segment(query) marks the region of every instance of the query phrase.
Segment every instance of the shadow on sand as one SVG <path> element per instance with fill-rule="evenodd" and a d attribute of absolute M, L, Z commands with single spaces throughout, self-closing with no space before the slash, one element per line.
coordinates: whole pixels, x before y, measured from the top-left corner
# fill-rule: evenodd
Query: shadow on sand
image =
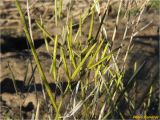
<path fill-rule="evenodd" d="M 22 93 L 35 92 L 33 91 L 41 92 L 43 88 L 42 84 L 36 84 L 32 83 L 29 85 L 25 85 L 25 83 L 21 80 L 15 80 L 15 83 L 17 91 Z M 5 93 L 9 93 L 13 94 L 16 93 L 15 86 L 14 88 L 13 80 L 9 78 L 5 78 L 0 84 L 1 88 L 1 94 Z M 55 86 L 57 85 L 53 83 L 49 83 L 50 89 L 51 87 L 52 92 L 56 93 L 56 95 L 60 95 L 61 93 L 60 94 L 60 89 Z M 68 84 L 67 82 L 63 82 L 59 83 L 59 84 L 63 92 L 65 90 Z M 73 90 L 76 85 L 76 82 L 71 82 L 71 87 Z"/>
<path fill-rule="evenodd" d="M 0 43 L 1 43 L 0 47 L 1 47 L 0 51 L 1 49 L 1 53 L 12 52 L 16 51 L 20 51 L 30 48 L 25 37 L 20 37 L 16 38 L 18 37 L 14 38 L 16 37 L 4 36 L 2 34 L 0 41 L 1 39 Z M 38 40 L 34 40 L 34 44 L 36 50 L 38 48 L 45 43 L 44 39 L 36 39 Z M 49 43 L 49 41 L 51 40 L 47 39 Z"/>

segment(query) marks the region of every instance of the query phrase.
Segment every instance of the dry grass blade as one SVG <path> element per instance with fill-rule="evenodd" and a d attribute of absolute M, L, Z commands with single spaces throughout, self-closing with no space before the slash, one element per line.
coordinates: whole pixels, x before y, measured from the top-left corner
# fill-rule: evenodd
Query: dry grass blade
<path fill-rule="evenodd" d="M 89 50 L 83 59 L 77 67 L 71 77 L 72 81 L 80 71 L 81 68 L 89 56 L 95 47 L 96 45 L 95 43 Z"/>
<path fill-rule="evenodd" d="M 52 38 L 52 34 L 51 36 L 50 33 L 45 30 L 40 23 L 41 22 L 38 22 L 37 20 L 35 21 L 37 25 L 40 29 L 43 33 L 44 31 L 44 34 L 48 37 L 53 41 L 54 41 L 53 36 Z M 58 45 L 59 47 L 62 46 L 58 41 Z"/>
<path fill-rule="evenodd" d="M 87 67 L 91 66 L 91 65 L 94 61 L 95 60 L 98 53 L 99 53 L 104 41 L 103 39 L 95 52 L 96 53 L 92 56 L 94 57 L 91 57 L 87 66 Z"/>
<path fill-rule="evenodd" d="M 106 54 L 110 44 L 108 42 L 105 46 L 104 51 L 103 49 L 101 59 L 105 57 Z M 96 72 L 95 73 L 95 78 L 98 74 L 99 70 L 100 70 L 102 65 L 99 65 L 97 68 Z M 107 65 L 106 68 L 108 68 Z M 103 73 L 104 73 L 104 72 L 103 71 Z"/>
<path fill-rule="evenodd" d="M 52 91 L 47 81 L 44 73 L 38 58 L 38 56 L 33 45 L 30 35 L 30 33 L 29 33 L 27 25 L 25 21 L 25 18 L 20 5 L 18 1 L 19 0 L 16 0 L 16 6 L 18 10 L 21 17 L 23 23 L 25 27 L 24 28 L 25 33 L 29 44 L 31 48 L 32 53 L 34 57 L 36 63 L 40 74 L 41 79 L 42 79 L 45 86 L 47 92 L 49 96 L 53 106 L 56 112 L 56 117 L 60 115 L 57 107 L 56 104 L 54 97 L 52 93 Z"/>
<path fill-rule="evenodd" d="M 55 23 L 57 27 L 57 14 L 58 16 L 57 11 L 57 0 L 55 0 L 54 3 L 54 11 Z"/>
<path fill-rule="evenodd" d="M 33 45 L 34 45 L 33 37 L 32 33 L 32 29 L 31 25 L 32 27 L 30 14 L 29 7 L 29 1 L 27 0 L 27 10 L 28 22 L 29 30 L 31 38 Z"/>
<path fill-rule="evenodd" d="M 64 68 L 65 72 L 66 72 L 67 80 L 68 84 L 66 89 L 65 92 L 66 94 L 66 90 L 67 92 L 68 88 L 71 88 L 70 81 L 71 79 L 69 71 L 66 63 L 66 59 L 64 53 L 62 46 L 60 49 L 60 53 L 61 55 Z"/>
<path fill-rule="evenodd" d="M 47 40 L 47 34 L 46 36 L 45 32 L 43 32 L 43 36 L 45 43 L 47 52 L 49 53 L 49 44 Z M 42 28 L 44 24 L 42 18 L 40 18 L 41 22 L 41 23 Z"/>
<path fill-rule="evenodd" d="M 56 63 L 56 58 L 57 46 L 58 40 L 58 36 L 56 34 L 54 42 L 54 47 L 53 60 L 53 69 L 52 73 L 53 71 L 54 80 L 57 80 L 57 76 Z"/>
<path fill-rule="evenodd" d="M 39 116 L 40 112 L 39 114 L 40 108 L 40 102 L 38 101 L 37 107 L 36 111 L 35 120 L 39 120 Z"/>
<path fill-rule="evenodd" d="M 70 41 L 69 38 L 69 36 L 67 36 L 68 40 L 67 38 L 67 46 L 68 48 L 71 61 L 75 69 L 77 66 L 74 59 L 74 55 L 72 50 L 71 45 L 69 41 Z"/>
<path fill-rule="evenodd" d="M 90 26 L 88 37 L 88 40 L 91 39 L 92 31 L 93 31 L 94 19 L 94 11 L 96 10 L 92 9 L 92 13 L 91 17 Z"/>
<path fill-rule="evenodd" d="M 27 80 L 27 76 L 29 65 L 29 61 L 27 61 L 27 67 L 24 78 L 23 80 L 26 85 L 27 81 L 26 83 Z"/>
<path fill-rule="evenodd" d="M 118 103 L 125 93 L 125 92 L 129 91 L 132 87 L 131 87 L 135 81 L 134 82 L 135 78 L 142 69 L 144 66 L 146 62 L 142 62 L 144 63 L 142 64 L 141 65 L 137 70 L 136 72 L 135 70 L 135 72 L 132 76 L 128 82 L 128 83 L 124 90 L 120 93 L 119 97 L 118 97 L 115 105 L 119 104 Z"/>
<path fill-rule="evenodd" d="M 75 57 L 73 53 L 72 46 L 72 20 L 71 18 L 69 26 L 69 30 L 67 31 L 69 31 L 67 37 L 67 46 L 68 48 L 71 61 L 75 69 L 77 66 L 75 62 Z"/>
<path fill-rule="evenodd" d="M 114 31 L 112 38 L 112 42 L 114 42 L 117 30 L 117 27 L 119 20 L 120 13 L 122 5 L 123 0 L 121 0 L 119 6 L 118 13 L 116 21 L 116 23 Z"/>
<path fill-rule="evenodd" d="M 153 80 L 151 82 L 148 87 L 147 87 L 140 100 L 136 106 L 132 114 L 133 115 L 134 115 L 137 109 L 143 104 L 145 99 L 149 93 L 153 84 L 159 79 L 158 77 Z"/>
<path fill-rule="evenodd" d="M 94 93 L 97 89 L 99 87 L 95 87 L 90 93 L 84 100 L 80 100 L 76 105 L 74 104 L 73 103 L 73 108 L 72 109 L 67 115 L 63 116 L 64 119 L 72 116 L 79 110 L 82 106 L 90 97 L 94 95 Z"/>
<path fill-rule="evenodd" d="M 14 87 L 15 90 L 17 95 L 18 95 L 17 85 L 16 84 L 16 80 L 12 70 L 8 62 L 8 66 L 12 76 L 12 80 Z"/>
<path fill-rule="evenodd" d="M 62 3 L 63 5 L 63 0 L 60 0 L 60 5 L 59 12 L 59 16 L 60 18 L 62 13 L 63 7 Z"/>
<path fill-rule="evenodd" d="M 100 64 L 106 60 L 109 61 L 109 60 L 113 54 L 114 52 L 115 54 L 116 50 L 117 52 L 120 47 L 119 47 L 115 49 L 106 56 L 98 61 L 94 64 L 90 66 L 89 65 L 89 69 L 93 69 L 91 68 L 95 67 Z"/>
<path fill-rule="evenodd" d="M 100 114 L 98 120 L 101 120 L 104 114 L 104 111 L 106 104 L 105 102 L 103 106 L 101 109 Z"/>
<path fill-rule="evenodd" d="M 61 47 L 60 51 L 63 63 L 65 69 L 68 79 L 69 81 L 70 79 L 70 75 L 66 62 L 66 57 L 65 59 L 63 48 Z"/>
<path fill-rule="evenodd" d="M 104 21 L 107 11 L 106 9 L 105 12 L 103 16 L 100 24 L 97 32 L 96 35 L 94 42 L 96 42 L 97 39 L 99 34 Z"/>

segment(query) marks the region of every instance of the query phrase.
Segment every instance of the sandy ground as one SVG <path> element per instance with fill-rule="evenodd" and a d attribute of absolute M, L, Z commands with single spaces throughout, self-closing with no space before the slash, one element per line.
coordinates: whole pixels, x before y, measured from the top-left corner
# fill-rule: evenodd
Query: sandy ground
<path fill-rule="evenodd" d="M 34 85 L 36 86 L 39 96 L 43 96 L 42 91 L 41 80 L 38 72 L 35 66 L 35 63 L 30 52 L 26 49 L 28 48 L 25 37 L 15 35 L 14 30 L 9 37 L 9 35 L 2 35 L 0 39 L 1 47 L 1 51 L 0 55 L 1 59 L 0 82 L 1 88 L 1 95 L 0 93 L 1 98 L 0 103 L 2 108 L 0 112 L 1 115 L 7 114 L 10 116 L 19 116 L 20 113 L 21 115 L 27 118 L 32 115 L 32 112 L 37 105 L 37 100 L 36 93 L 34 89 Z M 160 25 L 159 20 L 159 15 L 158 11 L 154 10 L 150 10 L 145 12 L 143 16 L 139 26 L 143 26 L 152 21 L 154 21 L 147 28 L 134 37 L 133 42 L 133 47 L 131 51 L 127 60 L 126 75 L 125 79 L 128 80 L 133 72 L 134 63 L 137 62 L 138 66 L 142 64 L 145 60 L 146 62 L 144 69 L 138 77 L 138 83 L 137 85 L 138 91 L 136 92 L 137 96 L 142 96 L 143 92 L 149 83 L 158 76 L 158 67 L 159 63 L 158 59 L 159 49 L 159 33 L 158 33 Z M 46 51 L 45 44 L 44 46 L 44 41 L 38 33 L 34 33 L 35 42 L 35 46 L 40 60 L 47 79 L 55 92 L 55 83 L 52 76 L 49 72 L 51 63 L 52 62 L 51 57 Z M 120 23 L 118 26 L 118 31 L 116 35 L 116 39 L 114 43 L 113 47 L 117 47 L 121 42 L 125 28 L 126 21 L 124 19 L 120 19 Z M 111 39 L 115 23 L 114 11 L 104 23 L 105 26 L 108 33 L 108 39 Z M 61 34 L 63 24 L 66 18 L 65 14 L 64 12 L 64 17 L 62 21 L 60 21 L 58 25 L 59 27 L 55 28 L 55 25 L 50 22 L 46 23 L 46 26 L 50 26 L 49 32 L 55 34 Z M 73 3 L 73 10 L 78 12 L 78 8 L 82 10 L 90 5 L 88 1 L 80 1 L 81 4 L 78 4 L 78 2 Z M 57 67 L 58 73 L 60 77 L 60 80 L 64 85 L 66 81 L 65 78 L 65 73 L 61 65 Z M 88 18 L 84 24 L 83 31 L 83 37 L 78 39 L 86 38 L 88 34 L 86 34 L 89 29 L 89 22 L 90 18 Z M 124 52 L 126 49 L 126 47 L 129 43 L 129 39 L 125 39 L 123 43 L 124 47 L 120 55 L 119 59 L 119 63 L 121 66 L 121 62 L 124 56 Z M 13 84 L 12 79 L 12 75 L 9 66 L 10 66 L 13 73 L 15 77 L 18 88 L 18 95 L 16 95 Z M 73 20 L 76 24 L 78 17 L 78 13 L 73 11 Z M 95 24 L 93 33 L 95 33 L 98 28 L 99 23 L 97 19 L 95 19 Z M 33 68 L 35 68 L 34 79 L 32 77 L 32 71 L 30 62 L 32 62 Z M 158 94 L 158 84 L 155 84 L 154 86 L 156 93 L 156 97 Z M 50 40 L 49 45 L 50 50 L 53 50 L 53 44 Z M 28 85 L 30 81 L 32 81 L 31 88 L 29 92 L 27 90 L 29 86 Z M 44 104 L 44 100 L 40 97 L 39 98 L 40 103 Z M 28 73 L 25 79 L 25 74 L 27 69 L 28 66 Z M 73 28 L 73 32 L 77 30 L 77 28 Z M 7 24 L 1 23 L 4 27 Z M 22 108 L 22 111 L 20 112 L 19 108 Z M 18 112 L 19 114 L 14 114 Z M 2 30 L 6 31 L 5 29 Z"/>

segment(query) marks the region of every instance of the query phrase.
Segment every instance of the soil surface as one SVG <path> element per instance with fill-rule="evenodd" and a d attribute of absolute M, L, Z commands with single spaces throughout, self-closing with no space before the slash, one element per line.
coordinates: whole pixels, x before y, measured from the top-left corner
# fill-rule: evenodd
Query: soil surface
<path fill-rule="evenodd" d="M 41 84 L 42 82 L 34 60 L 32 56 L 27 44 L 26 39 L 23 34 L 22 25 L 18 25 L 20 23 L 14 20 L 19 19 L 19 16 L 9 16 L 10 12 L 8 13 L 3 12 L 1 19 L 1 26 L 3 26 L 0 41 L 1 50 L 0 55 L 1 62 L 0 73 L 0 84 L 1 88 L 0 101 L 1 108 L 0 113 L 2 118 L 0 119 L 4 119 L 7 115 L 14 118 L 19 118 L 19 116 L 23 116 L 25 118 L 31 118 L 33 112 L 37 106 L 37 103 L 40 102 L 43 107 L 43 117 L 47 119 L 47 111 L 44 109 L 50 107 L 45 105 L 45 101 L 43 98 L 43 87 Z M 134 69 L 133 70 L 135 61 L 139 67 L 145 60 L 146 63 L 143 69 L 137 78 L 137 90 L 133 93 L 137 95 L 137 99 L 141 99 L 143 95 L 145 90 L 148 86 L 154 79 L 158 79 L 159 67 L 159 32 L 160 22 L 159 11 L 152 8 L 145 11 L 139 24 L 139 29 L 152 21 L 152 23 L 146 28 L 138 33 L 133 39 L 132 44 L 133 46 L 129 54 L 127 61 L 125 80 L 126 81 L 130 78 L 133 73 Z M 56 92 L 55 84 L 56 84 L 50 71 L 52 59 L 49 53 L 47 52 L 44 40 L 40 31 L 36 29 L 34 33 L 33 31 L 34 44 L 41 63 L 43 69 L 49 83 L 54 93 Z M 129 28 L 127 36 L 123 43 L 122 40 L 125 29 L 126 19 L 121 17 L 119 22 L 115 41 L 113 44 L 113 49 L 119 46 L 122 41 L 123 45 L 123 46 L 119 57 L 117 61 L 121 67 L 125 53 L 126 49 L 129 44 L 130 35 L 133 28 Z M 61 22 L 60 20 L 56 28 L 51 15 L 50 9 L 54 7 L 47 2 L 44 4 L 48 4 L 48 11 L 44 8 L 40 11 L 35 13 L 42 14 L 42 18 L 48 19 L 48 22 L 46 22 L 45 26 L 52 35 L 61 34 L 63 24 L 65 24 L 66 16 L 65 11 Z M 90 0 L 79 0 L 79 1 L 72 3 L 72 9 L 73 21 L 76 25 L 79 17 L 79 11 L 84 11 L 88 8 L 90 4 Z M 106 19 L 104 23 L 104 27 L 106 28 L 109 40 L 112 39 L 112 36 L 115 25 L 116 19 L 116 13 L 113 8 L 109 15 Z M 154 93 L 150 112 L 157 115 L 158 109 L 157 104 L 159 100 L 158 96 L 159 92 L 158 81 L 154 85 Z M 66 86 L 65 73 L 58 59 L 61 56 L 57 55 L 57 68 L 60 82 L 65 88 Z M 83 38 L 87 38 L 87 34 L 89 30 L 90 21 L 90 17 L 85 20 L 82 28 L 83 33 L 82 37 L 77 38 L 83 41 L 84 43 Z M 99 20 L 95 18 L 93 38 L 96 33 L 99 25 Z M 14 21 L 12 27 L 7 29 L 7 22 L 4 21 L 8 19 Z M 53 42 L 48 39 L 49 46 L 49 50 L 52 51 L 53 49 Z M 14 77 L 17 87 L 17 93 L 14 88 L 13 79 Z M 9 5 L 5 0 L 2 2 L 2 6 Z M 66 8 L 68 3 L 67 0 L 64 4 L 64 11 Z M 36 18 L 35 14 L 31 18 L 35 19 Z M 77 31 L 76 26 L 72 31 Z M 10 11 L 16 13 L 18 11 L 14 10 Z M 8 10 L 6 9 L 2 8 L 3 11 Z M 10 27 L 11 27 L 11 23 L 8 23 Z M 13 27 L 17 26 L 17 30 Z M 65 98 L 67 103 L 68 98 Z M 43 4 L 36 4 L 37 6 Z M 12 8 L 10 5 L 8 8 Z M 72 34 L 75 36 L 75 33 Z M 34 8 L 32 12 L 34 12 Z M 70 64 L 68 61 L 68 65 Z"/>

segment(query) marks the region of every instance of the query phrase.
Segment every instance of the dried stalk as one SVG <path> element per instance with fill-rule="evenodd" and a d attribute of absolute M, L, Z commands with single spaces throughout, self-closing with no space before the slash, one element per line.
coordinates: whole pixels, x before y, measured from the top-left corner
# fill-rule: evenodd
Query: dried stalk
<path fill-rule="evenodd" d="M 131 44 L 133 40 L 133 38 L 135 35 L 136 28 L 137 28 L 141 18 L 143 12 L 145 8 L 145 6 L 149 1 L 150 0 L 146 0 L 145 2 L 140 9 L 140 12 L 135 25 L 133 29 L 132 35 L 131 35 L 128 47 L 127 46 L 127 50 L 125 56 L 123 60 L 124 63 L 125 64 L 126 60 L 129 53 L 129 52 L 131 45 Z M 125 66 L 124 64 L 124 68 L 125 68 Z M 138 33 L 137 32 L 137 34 L 138 34 Z"/>

